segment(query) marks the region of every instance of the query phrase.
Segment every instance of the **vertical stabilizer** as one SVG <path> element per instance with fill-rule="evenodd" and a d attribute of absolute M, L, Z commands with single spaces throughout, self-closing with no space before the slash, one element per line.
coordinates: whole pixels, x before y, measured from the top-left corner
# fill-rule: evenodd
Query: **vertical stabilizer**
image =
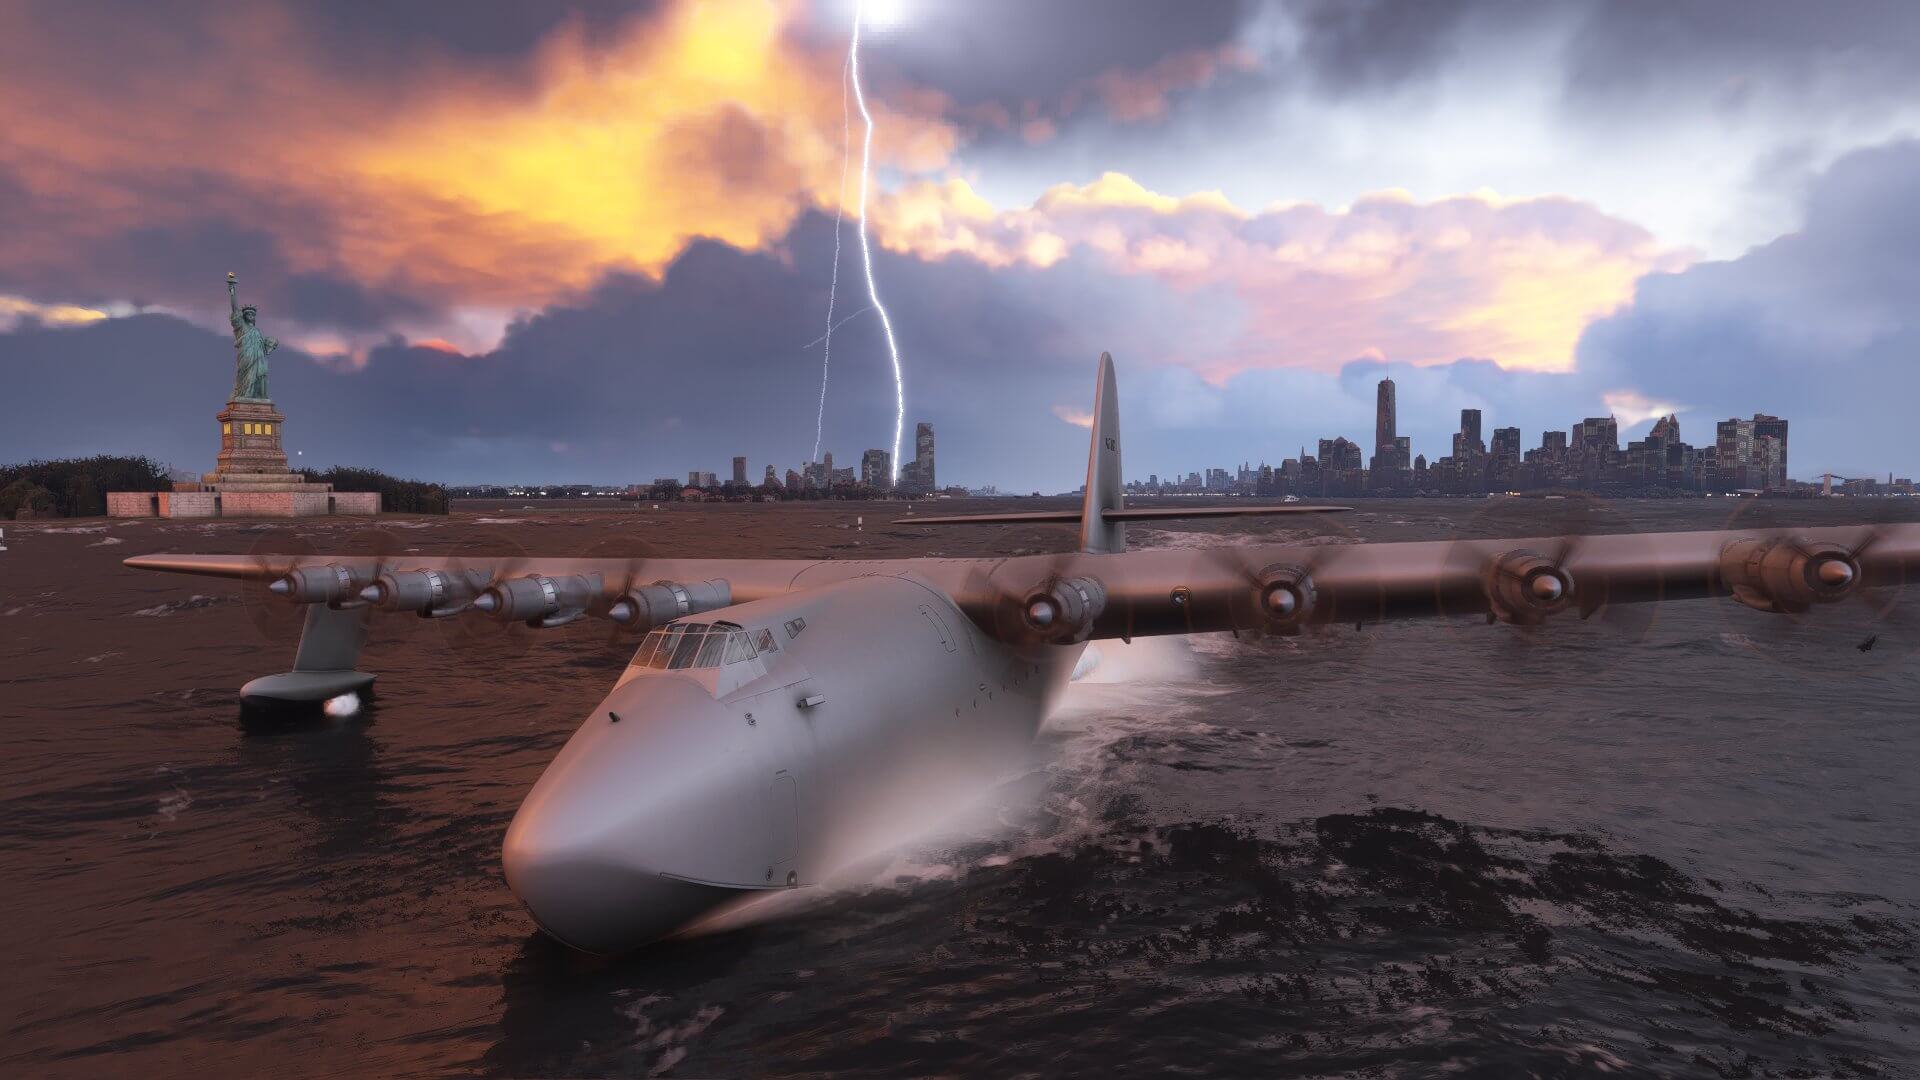
<path fill-rule="evenodd" d="M 1089 458 L 1081 525 L 1081 551 L 1089 553 L 1112 553 L 1125 551 L 1124 524 L 1103 520 L 1102 512 L 1123 506 L 1119 412 L 1114 368 L 1110 354 L 1102 352 L 1100 359 L 1092 421 Z"/>

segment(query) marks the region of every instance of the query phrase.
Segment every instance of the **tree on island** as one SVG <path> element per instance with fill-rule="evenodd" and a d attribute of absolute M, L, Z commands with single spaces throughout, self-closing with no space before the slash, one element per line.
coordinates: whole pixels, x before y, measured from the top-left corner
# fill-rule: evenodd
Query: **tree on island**
<path fill-rule="evenodd" d="M 88 458 L 37 460 L 15 465 L 0 466 L 0 517 L 11 518 L 22 508 L 65 517 L 98 516 L 106 514 L 105 491 L 167 491 L 172 489 L 165 467 L 149 458 L 100 455 Z"/>
<path fill-rule="evenodd" d="M 311 482 L 332 484 L 335 492 L 378 492 L 381 496 L 381 510 L 385 513 L 447 514 L 449 510 L 447 493 L 442 485 L 424 481 L 397 478 L 378 470 L 368 468 L 335 466 L 323 470 L 309 469 L 299 471 Z"/>

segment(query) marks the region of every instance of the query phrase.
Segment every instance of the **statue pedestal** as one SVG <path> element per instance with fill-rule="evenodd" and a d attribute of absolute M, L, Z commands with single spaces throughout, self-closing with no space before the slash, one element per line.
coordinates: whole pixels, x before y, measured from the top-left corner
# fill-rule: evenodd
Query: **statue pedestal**
<path fill-rule="evenodd" d="M 282 443 L 282 428 L 285 418 L 268 399 L 233 398 L 217 416 L 221 432 L 221 448 L 218 455 L 216 472 L 205 476 L 206 483 L 216 483 L 224 474 L 275 475 L 291 480 Z"/>
<path fill-rule="evenodd" d="M 335 515 L 372 515 L 380 513 L 379 493 L 334 493 L 331 484 L 310 482 L 289 470 L 282 442 L 283 416 L 268 399 L 233 398 L 217 416 L 222 439 L 215 472 L 203 474 L 201 482 L 176 483 L 171 492 L 109 494 L 109 517 L 295 517 Z"/>

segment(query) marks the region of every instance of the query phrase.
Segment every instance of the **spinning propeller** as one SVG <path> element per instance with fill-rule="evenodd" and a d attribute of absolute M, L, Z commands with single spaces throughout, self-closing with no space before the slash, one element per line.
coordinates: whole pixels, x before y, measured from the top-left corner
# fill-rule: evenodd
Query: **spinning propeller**
<path fill-rule="evenodd" d="M 1291 636 L 1306 630 L 1324 631 L 1330 626 L 1333 613 L 1315 584 L 1315 574 L 1331 553 L 1360 540 L 1351 529 L 1327 515 L 1312 515 L 1303 538 L 1269 534 L 1248 538 L 1261 543 L 1294 543 L 1306 550 L 1299 558 L 1257 565 L 1237 546 L 1212 546 L 1201 551 L 1203 562 L 1241 584 L 1216 597 L 1206 597 L 1204 589 L 1188 602 L 1193 605 L 1225 603 L 1229 626 L 1236 635 L 1242 631 L 1263 632 Z M 1368 606 L 1364 598 L 1355 596 L 1346 601 L 1348 612 L 1363 612 Z"/>
<path fill-rule="evenodd" d="M 239 584 L 239 595 L 250 622 L 262 641 L 278 645 L 291 644 L 299 640 L 306 612 L 302 606 L 286 602 L 274 588 L 297 560 L 314 553 L 312 546 L 299 536 L 269 527 L 260 528 L 248 554 L 255 567 L 255 577 Z"/>
<path fill-rule="evenodd" d="M 401 552 L 398 540 L 391 533 L 376 529 L 357 529 L 338 550 L 343 557 L 327 564 L 308 561 L 315 551 L 304 538 L 271 528 L 262 531 L 251 552 L 262 586 L 247 585 L 242 594 L 254 623 L 264 638 L 277 642 L 297 640 L 307 604 L 324 603 L 341 610 L 367 606 L 361 594 Z"/>
<path fill-rule="evenodd" d="M 1552 619 L 1575 614 L 1581 622 L 1599 620 L 1611 642 L 1637 645 L 1650 634 L 1659 604 L 1626 602 L 1660 599 L 1657 582 L 1650 593 L 1642 582 L 1631 595 L 1625 579 L 1590 559 L 1583 567 L 1581 557 L 1595 536 L 1612 535 L 1609 549 L 1620 566 L 1642 566 L 1652 561 L 1652 549 L 1637 537 L 1637 525 L 1616 507 L 1588 494 L 1574 494 L 1549 499 L 1507 498 L 1492 500 L 1460 527 L 1446 557 L 1448 582 L 1467 577 L 1476 582 L 1475 593 L 1449 592 L 1444 584 L 1438 598 L 1441 609 L 1457 615 L 1480 614 L 1488 622 L 1503 622 L 1526 630 L 1516 638 L 1525 647 L 1563 647 L 1569 641 L 1533 631 Z M 1542 506 L 1551 508 L 1544 515 L 1551 540 L 1505 544 L 1498 538 L 1542 531 Z M 1456 618 L 1449 624 L 1465 634 L 1465 624 Z M 1626 653 L 1611 649 L 1608 655 L 1624 659 Z"/>
<path fill-rule="evenodd" d="M 469 550 L 447 560 L 448 575 L 464 589 L 468 597 L 460 603 L 474 606 L 459 616 L 439 619 L 445 643 L 457 656 L 482 668 L 521 659 L 532 649 L 532 630 L 518 621 L 499 624 L 479 616 L 484 614 L 475 601 L 498 583 L 523 575 L 528 555 L 519 544 L 504 536 L 491 536 L 476 544 L 463 545 Z"/>
<path fill-rule="evenodd" d="M 1025 558 L 984 564 L 970 577 L 959 600 L 961 606 L 997 640 L 1023 647 L 1070 644 L 1086 640 L 1107 604 L 1106 589 L 1097 579 L 1086 575 L 1067 576 L 1064 572 L 1076 557 L 1069 551 L 1046 558 L 1036 569 L 1033 559 Z"/>
<path fill-rule="evenodd" d="M 1789 535 L 1772 540 L 1738 539 L 1727 545 L 1720 562 L 1717 592 L 1737 603 L 1716 605 L 1730 640 L 1767 658 L 1827 677 L 1850 676 L 1908 660 L 1920 635 L 1919 616 L 1899 586 L 1908 583 L 1898 562 L 1873 562 L 1869 558 L 1900 508 L 1881 502 L 1868 514 L 1877 521 L 1859 527 L 1852 541 L 1827 542 Z M 1724 526 L 1734 533 L 1780 528 L 1780 517 L 1806 517 L 1804 503 L 1741 498 Z M 1860 499 L 1849 499 L 1849 517 L 1858 520 Z M 1765 620 L 1748 615 L 1742 607 L 1770 614 Z"/>

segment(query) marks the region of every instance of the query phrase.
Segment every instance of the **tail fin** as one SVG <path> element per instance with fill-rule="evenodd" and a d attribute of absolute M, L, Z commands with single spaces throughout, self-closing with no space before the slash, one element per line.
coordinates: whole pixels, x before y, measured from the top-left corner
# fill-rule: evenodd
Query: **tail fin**
<path fill-rule="evenodd" d="M 1125 550 L 1125 525 L 1120 521 L 1107 518 L 1106 511 L 1120 509 L 1123 505 L 1119 412 L 1114 368 L 1110 354 L 1103 352 L 1100 359 L 1094 405 L 1087 476 L 1081 519 L 1081 551 L 1089 553 L 1117 553 Z"/>

